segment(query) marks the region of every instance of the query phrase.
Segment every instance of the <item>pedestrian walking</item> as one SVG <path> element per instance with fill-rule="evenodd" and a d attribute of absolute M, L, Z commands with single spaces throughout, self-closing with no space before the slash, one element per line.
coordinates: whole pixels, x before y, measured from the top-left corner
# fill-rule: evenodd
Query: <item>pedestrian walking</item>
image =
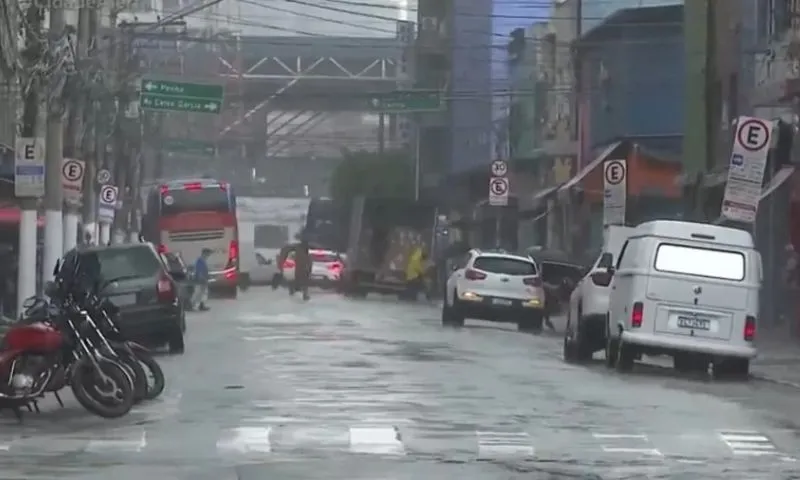
<path fill-rule="evenodd" d="M 209 269 L 207 261 L 213 250 L 204 248 L 194 264 L 194 290 L 191 303 L 193 308 L 202 311 L 206 311 L 210 309 L 207 305 L 208 297 Z"/>
<path fill-rule="evenodd" d="M 288 283 L 289 294 L 293 296 L 296 291 L 302 291 L 303 300 L 309 300 L 310 296 L 308 290 L 312 266 L 312 261 L 310 256 L 308 240 L 306 236 L 302 235 L 298 243 L 284 247 L 279 256 L 278 263 L 280 269 L 289 256 L 293 253 L 294 267 L 294 279 Z M 282 270 L 280 275 L 284 276 Z"/>

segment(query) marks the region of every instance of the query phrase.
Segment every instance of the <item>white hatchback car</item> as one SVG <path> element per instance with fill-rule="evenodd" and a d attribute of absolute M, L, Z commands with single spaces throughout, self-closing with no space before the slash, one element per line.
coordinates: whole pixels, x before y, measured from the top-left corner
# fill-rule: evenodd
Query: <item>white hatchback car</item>
<path fill-rule="evenodd" d="M 635 230 L 631 227 L 612 226 L 607 228 L 602 252 L 595 261 L 592 267 L 573 289 L 567 311 L 567 324 L 565 330 L 563 349 L 564 360 L 571 362 L 582 362 L 590 360 L 594 353 L 606 349 L 606 320 L 608 311 L 612 277 L 608 267 L 613 267 L 621 249 L 630 234 Z"/>
<path fill-rule="evenodd" d="M 310 276 L 310 284 L 326 287 L 333 287 L 338 285 L 344 266 L 345 257 L 331 250 L 309 249 L 309 254 L 312 261 L 312 268 Z M 295 277 L 295 266 L 294 253 L 290 252 L 282 267 L 284 279 L 288 282 L 294 281 Z"/>
<path fill-rule="evenodd" d="M 466 317 L 490 321 L 516 323 L 520 331 L 541 332 L 544 314 L 545 293 L 537 264 L 530 257 L 495 251 L 484 251 L 473 249 L 458 263 L 447 281 L 445 299 L 442 309 L 442 325 L 447 326 L 463 326 Z"/>

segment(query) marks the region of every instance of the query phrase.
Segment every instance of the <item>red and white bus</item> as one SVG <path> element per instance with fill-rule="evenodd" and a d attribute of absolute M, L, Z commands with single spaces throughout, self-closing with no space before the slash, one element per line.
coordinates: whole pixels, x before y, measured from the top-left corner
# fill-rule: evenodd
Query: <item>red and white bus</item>
<path fill-rule="evenodd" d="M 228 183 L 210 179 L 170 181 L 155 187 L 148 193 L 146 211 L 142 221 L 142 232 L 145 240 L 155 244 L 160 252 L 173 252 L 179 254 L 188 265 L 193 265 L 205 247 L 212 251 L 208 264 L 211 276 L 209 289 L 229 297 L 236 297 L 239 278 L 239 241 L 236 211 L 236 197 Z"/>

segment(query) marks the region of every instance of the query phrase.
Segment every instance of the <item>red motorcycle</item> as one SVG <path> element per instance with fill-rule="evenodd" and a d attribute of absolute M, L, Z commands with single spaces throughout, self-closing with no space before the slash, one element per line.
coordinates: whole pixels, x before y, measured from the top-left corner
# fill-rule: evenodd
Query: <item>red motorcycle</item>
<path fill-rule="evenodd" d="M 7 331 L 2 341 L 3 349 L 0 353 L 0 408 L 9 408 L 21 420 L 21 407 L 31 407 L 46 392 L 55 392 L 69 383 L 76 398 L 82 406 L 93 413 L 108 418 L 114 418 L 126 414 L 133 404 L 133 389 L 130 378 L 120 365 L 94 351 L 82 337 L 79 330 L 70 318 L 70 313 L 86 313 L 62 311 L 58 319 L 16 324 Z"/>

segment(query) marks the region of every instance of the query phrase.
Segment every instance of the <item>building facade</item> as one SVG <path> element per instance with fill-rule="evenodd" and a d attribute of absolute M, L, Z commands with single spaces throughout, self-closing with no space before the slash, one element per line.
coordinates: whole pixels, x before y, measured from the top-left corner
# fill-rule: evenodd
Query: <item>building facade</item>
<path fill-rule="evenodd" d="M 493 125 L 492 118 L 493 98 L 491 70 L 492 22 L 492 2 L 472 2 L 454 1 L 452 14 L 451 79 L 449 86 L 450 124 L 450 164 L 449 173 L 457 174 L 480 168 L 488 168 L 492 158 L 492 140 Z"/>
<path fill-rule="evenodd" d="M 680 155 L 684 117 L 684 83 L 685 71 L 682 6 L 619 10 L 582 36 L 580 42 L 580 66 L 582 90 L 580 96 L 583 163 L 594 157 L 594 153 L 615 140 L 627 138 L 647 147 Z"/>
<path fill-rule="evenodd" d="M 682 5 L 684 1 L 668 0 L 616 0 L 594 1 L 589 0 L 583 2 L 581 14 L 581 31 L 586 32 L 601 23 L 611 15 L 620 10 L 634 8 L 661 6 Z"/>

